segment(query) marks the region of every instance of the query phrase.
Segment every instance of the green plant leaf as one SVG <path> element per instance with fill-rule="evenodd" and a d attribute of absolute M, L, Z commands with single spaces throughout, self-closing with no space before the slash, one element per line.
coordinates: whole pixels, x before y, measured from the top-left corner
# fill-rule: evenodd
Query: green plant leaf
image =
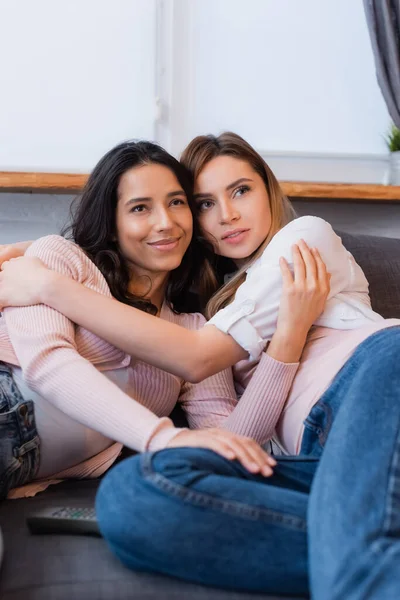
<path fill-rule="evenodd" d="M 399 129 L 392 123 L 391 127 L 388 133 L 385 138 L 386 143 L 390 152 L 395 152 L 400 151 L 400 129 Z"/>

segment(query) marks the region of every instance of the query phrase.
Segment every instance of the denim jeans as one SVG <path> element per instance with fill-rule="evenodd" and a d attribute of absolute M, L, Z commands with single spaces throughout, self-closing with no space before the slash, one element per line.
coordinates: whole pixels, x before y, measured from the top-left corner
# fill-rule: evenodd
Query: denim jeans
<path fill-rule="evenodd" d="M 39 468 L 40 452 L 40 442 L 36 429 L 33 402 L 29 400 L 25 401 L 14 381 L 10 367 L 0 361 L 0 499 L 4 499 L 10 489 L 31 481 L 35 476 Z"/>
<path fill-rule="evenodd" d="M 308 509 L 310 576 L 313 597 L 317 600 L 397 600 L 400 596 L 400 327 L 395 327 L 376 333 L 361 344 L 320 401 L 325 407 L 340 406 L 325 445 L 313 484 Z M 323 426 L 331 420 L 331 410 L 324 408 L 320 415 L 322 428 L 315 423 L 321 443 L 324 443 Z"/>
<path fill-rule="evenodd" d="M 309 570 L 312 596 L 317 600 L 384 600 L 398 597 L 400 588 L 399 548 L 400 532 L 400 328 L 391 328 L 375 334 L 361 344 L 306 419 L 301 456 L 295 457 L 277 457 L 278 464 L 272 477 L 266 478 L 248 473 L 240 464 L 225 459 L 209 450 L 193 448 L 171 449 L 130 458 L 116 466 L 103 480 L 97 497 L 96 506 L 101 530 L 112 550 L 129 568 L 166 574 L 207 585 L 280 594 L 304 595 L 309 591 Z"/>

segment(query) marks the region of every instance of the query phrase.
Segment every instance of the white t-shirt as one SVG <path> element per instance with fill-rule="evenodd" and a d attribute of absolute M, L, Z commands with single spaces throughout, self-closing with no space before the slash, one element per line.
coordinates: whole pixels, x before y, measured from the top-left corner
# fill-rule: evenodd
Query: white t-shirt
<path fill-rule="evenodd" d="M 231 335 L 239 345 L 249 353 L 249 360 L 256 360 L 272 337 L 275 332 L 282 289 L 282 276 L 279 264 L 280 257 L 284 257 L 293 270 L 292 245 L 303 239 L 311 247 L 317 247 L 331 276 L 329 296 L 324 310 L 314 325 L 344 330 L 355 329 L 367 324 L 382 321 L 383 317 L 373 311 L 370 303 L 368 282 L 361 268 L 343 245 L 341 239 L 333 230 L 330 224 L 320 218 L 312 216 L 306 216 L 294 220 L 279 231 L 267 246 L 262 255 L 247 271 L 246 281 L 239 287 L 232 303 L 220 311 L 206 324 L 215 326 L 222 331 Z"/>

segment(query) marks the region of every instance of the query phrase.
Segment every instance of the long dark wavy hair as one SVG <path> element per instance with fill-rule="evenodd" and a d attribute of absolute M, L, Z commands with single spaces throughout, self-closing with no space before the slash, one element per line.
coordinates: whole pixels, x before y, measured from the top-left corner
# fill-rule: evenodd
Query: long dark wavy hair
<path fill-rule="evenodd" d="M 71 239 L 84 250 L 87 255 L 99 269 L 105 278 L 112 294 L 117 300 L 155 315 L 158 309 L 146 298 L 129 293 L 131 275 L 126 258 L 121 253 L 117 239 L 116 222 L 116 213 L 118 198 L 118 187 L 121 176 L 129 169 L 148 164 L 157 164 L 165 166 L 173 172 L 187 197 L 190 208 L 194 212 L 192 189 L 192 181 L 187 169 L 165 150 L 156 144 L 146 141 L 128 141 L 118 145 L 105 154 L 97 164 L 88 179 L 82 193 L 73 204 L 71 214 L 71 224 L 63 230 L 63 235 Z M 190 291 L 199 273 L 204 270 L 204 251 L 197 240 L 200 236 L 196 222 L 194 222 L 193 238 L 179 267 L 170 273 L 166 291 L 166 302 L 175 313 L 187 312 L 193 304 L 193 296 Z"/>

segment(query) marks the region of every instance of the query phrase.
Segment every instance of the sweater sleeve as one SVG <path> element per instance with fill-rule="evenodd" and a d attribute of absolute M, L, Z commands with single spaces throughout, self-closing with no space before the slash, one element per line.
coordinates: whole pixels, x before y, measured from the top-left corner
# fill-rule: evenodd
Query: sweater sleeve
<path fill-rule="evenodd" d="M 46 305 L 39 305 L 19 308 L 7 308 L 4 313 L 10 339 L 21 366 L 24 377 L 29 387 L 73 419 L 132 449 L 141 451 L 147 448 L 149 441 L 154 433 L 162 429 L 169 429 L 171 438 L 177 432 L 169 418 L 159 418 L 149 410 L 123 392 L 78 352 L 75 337 L 75 325 L 64 316 Z M 77 246 L 58 236 L 48 236 L 33 243 L 26 254 L 39 257 L 47 266 L 84 284 L 92 286 L 95 267 Z"/>
<path fill-rule="evenodd" d="M 258 443 L 262 444 L 271 439 L 288 395 L 299 365 L 298 363 L 288 364 L 277 361 L 263 352 L 260 361 L 253 375 L 240 400 L 237 400 L 231 369 L 227 369 L 196 384 L 184 383 L 180 400 L 191 428 L 201 428 L 220 427 L 241 435 L 255 439 Z"/>

